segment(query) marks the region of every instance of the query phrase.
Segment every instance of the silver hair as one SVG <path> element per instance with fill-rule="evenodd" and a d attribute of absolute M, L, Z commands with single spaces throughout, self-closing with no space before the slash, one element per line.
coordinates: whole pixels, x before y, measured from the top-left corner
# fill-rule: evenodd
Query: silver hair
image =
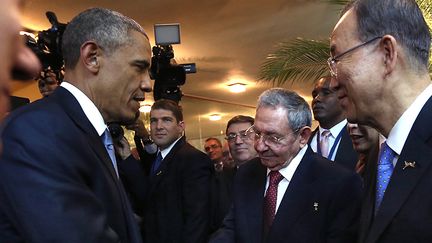
<path fill-rule="evenodd" d="M 100 8 L 92 8 L 82 12 L 74 18 L 72 20 L 68 25 L 63 35 L 62 51 L 66 68 L 74 68 L 79 59 L 81 45 L 88 41 L 95 41 L 108 55 L 110 54 L 119 47 L 127 44 L 130 40 L 130 31 L 136 31 L 141 33 L 148 38 L 143 28 L 136 21 L 117 12 L 108 9 Z"/>
<path fill-rule="evenodd" d="M 312 116 L 310 108 L 307 102 L 299 95 L 295 92 L 286 89 L 280 88 L 273 88 L 263 92 L 258 98 L 258 102 L 257 109 L 264 107 L 271 107 L 275 108 L 280 107 L 285 108 L 290 128 L 294 131 L 298 131 L 301 127 L 307 126 L 311 127 L 312 123 Z"/>

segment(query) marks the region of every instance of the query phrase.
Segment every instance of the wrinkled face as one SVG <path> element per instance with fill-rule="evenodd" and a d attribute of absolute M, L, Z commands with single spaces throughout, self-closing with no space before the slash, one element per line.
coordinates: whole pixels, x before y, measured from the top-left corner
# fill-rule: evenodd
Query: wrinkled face
<path fill-rule="evenodd" d="M 338 90 L 338 97 L 341 105 L 349 122 L 355 122 L 364 123 L 369 115 L 374 102 L 380 98 L 382 93 L 383 73 L 383 57 L 379 55 L 382 52 L 380 48 L 380 38 L 372 42 L 346 54 L 335 63 L 336 75 L 332 80 L 332 86 Z M 333 57 L 363 43 L 357 36 L 357 23 L 355 13 L 349 10 L 339 21 L 334 29 L 331 39 L 331 56 Z"/>
<path fill-rule="evenodd" d="M 263 136 L 260 138 L 255 138 L 255 147 L 262 164 L 271 170 L 278 170 L 287 166 L 296 155 L 301 148 L 299 134 L 293 132 L 289 125 L 286 110 L 281 107 L 274 108 L 265 106 L 257 109 L 254 126 L 256 132 L 260 133 Z M 273 144 L 263 139 L 265 135 L 281 138 L 279 144 Z"/>
<path fill-rule="evenodd" d="M 31 50 L 24 45 L 23 39 L 19 36 L 19 32 L 22 28 L 20 19 L 21 15 L 20 10 L 23 4 L 23 1 L 17 0 L 3 0 L 1 4 L 0 13 L 0 28 L 1 32 L 0 39 L 0 121 L 2 120 L 6 112 L 9 108 L 10 82 L 12 78 L 12 70 L 18 71 L 29 78 L 36 77 L 40 69 L 40 64 L 38 60 Z"/>
<path fill-rule="evenodd" d="M 242 123 L 233 123 L 228 127 L 226 135 L 234 134 L 238 135 L 234 139 L 228 140 L 228 144 L 231 155 L 237 165 L 240 165 L 247 161 L 257 157 L 257 153 L 254 147 L 254 138 L 253 134 L 249 134 L 243 138 L 238 134 L 244 134 L 247 129 L 253 124 L 244 122 Z"/>
<path fill-rule="evenodd" d="M 212 161 L 214 161 L 218 162 L 222 160 L 223 156 L 223 152 L 222 147 L 216 140 L 212 139 L 205 142 L 204 148 L 206 152 Z"/>
<path fill-rule="evenodd" d="M 316 84 L 312 92 L 312 98 L 313 96 L 312 104 L 312 108 L 315 119 L 321 123 L 328 124 L 333 124 L 338 121 L 343 114 L 343 111 L 338 99 L 337 91 L 333 89 L 330 85 L 331 79 L 329 78 L 321 78 Z"/>
<path fill-rule="evenodd" d="M 150 133 L 151 137 L 155 144 L 159 146 L 162 150 L 168 147 L 176 140 L 181 136 L 184 130 L 184 125 L 183 121 L 178 121 L 173 114 L 172 111 L 161 109 L 155 109 L 150 112 L 150 129 L 151 129 Z"/>
<path fill-rule="evenodd" d="M 131 30 L 130 34 L 131 42 L 120 47 L 112 53 L 104 56 L 99 73 L 104 84 L 99 87 L 97 91 L 99 108 L 104 118 L 105 122 L 114 122 L 129 123 L 135 120 L 139 113 L 140 101 L 144 101 L 144 92 L 152 92 L 149 74 L 149 70 L 151 61 L 151 50 L 149 40 L 141 33 Z"/>
<path fill-rule="evenodd" d="M 48 72 L 45 76 L 44 78 L 40 78 L 38 81 L 38 86 L 39 90 L 43 97 L 47 97 L 48 96 L 59 86 L 56 75 L 52 72 Z"/>
<path fill-rule="evenodd" d="M 352 141 L 354 149 L 359 153 L 367 154 L 374 146 L 378 146 L 379 140 L 379 134 L 377 130 L 371 127 L 364 125 L 360 125 L 356 124 L 348 123 L 348 131 Z"/>

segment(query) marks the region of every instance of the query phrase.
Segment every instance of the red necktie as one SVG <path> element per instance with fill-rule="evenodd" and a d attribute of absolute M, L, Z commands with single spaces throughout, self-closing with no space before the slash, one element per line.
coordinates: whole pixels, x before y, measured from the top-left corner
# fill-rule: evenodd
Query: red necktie
<path fill-rule="evenodd" d="M 269 185 L 266 194 L 264 198 L 263 211 L 263 234 L 265 240 L 274 219 L 276 210 L 277 192 L 279 182 L 284 178 L 279 172 L 280 171 L 271 171 L 269 174 L 270 179 L 269 180 Z"/>

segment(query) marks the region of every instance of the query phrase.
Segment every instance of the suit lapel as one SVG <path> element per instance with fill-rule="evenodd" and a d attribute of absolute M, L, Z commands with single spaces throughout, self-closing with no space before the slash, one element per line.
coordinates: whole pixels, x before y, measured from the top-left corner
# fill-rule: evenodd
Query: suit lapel
<path fill-rule="evenodd" d="M 175 155 L 179 149 L 180 150 L 186 143 L 186 140 L 184 136 L 173 146 L 171 150 L 163 160 L 158 170 L 155 175 L 151 175 L 150 178 L 150 185 L 149 196 L 150 198 L 158 187 L 166 173 L 168 168 L 170 168 L 170 164 L 173 163 Z"/>
<path fill-rule="evenodd" d="M 56 102 L 60 103 L 62 107 L 66 112 L 70 118 L 84 133 L 88 140 L 88 146 L 92 148 L 92 149 L 102 162 L 111 175 L 114 181 L 115 180 L 117 185 L 118 180 L 117 175 L 113 167 L 112 162 L 105 148 L 101 139 L 97 133 L 93 126 L 85 115 L 77 100 L 67 90 L 62 87 L 58 87 L 60 89 L 51 96 Z"/>
<path fill-rule="evenodd" d="M 375 242 L 384 231 L 387 226 L 389 225 L 408 197 L 410 193 L 414 190 L 418 182 L 422 177 L 425 171 L 431 166 L 432 150 L 429 144 L 427 144 L 431 136 L 430 122 L 432 122 L 432 101 L 430 98 L 425 105 L 414 123 L 403 148 L 394 170 L 379 210 L 371 227 L 369 237 L 370 242 Z M 405 162 L 412 162 L 415 161 L 415 168 L 409 167 L 404 170 Z"/>
<path fill-rule="evenodd" d="M 247 235 L 249 236 L 249 240 L 247 242 L 253 243 L 257 243 L 261 242 L 262 238 L 263 204 L 267 172 L 267 169 L 263 166 L 262 166 L 259 157 L 248 163 L 255 163 L 254 169 L 248 178 L 247 186 L 244 188 L 245 192 L 245 198 L 240 207 L 244 207 L 246 210 L 241 210 L 247 214 L 246 216 L 248 224 L 248 230 Z"/>
<path fill-rule="evenodd" d="M 290 229 L 292 225 L 296 223 L 299 217 L 305 213 L 305 209 L 309 207 L 312 208 L 312 205 L 309 205 L 305 202 L 309 202 L 312 195 L 311 192 L 314 188 L 313 184 L 315 177 L 310 172 L 309 168 L 312 162 L 310 156 L 314 153 L 309 147 L 297 168 L 284 195 L 275 217 L 272 228 L 270 229 L 269 236 L 270 240 L 273 234 L 280 234 L 280 232 L 284 232 Z"/>

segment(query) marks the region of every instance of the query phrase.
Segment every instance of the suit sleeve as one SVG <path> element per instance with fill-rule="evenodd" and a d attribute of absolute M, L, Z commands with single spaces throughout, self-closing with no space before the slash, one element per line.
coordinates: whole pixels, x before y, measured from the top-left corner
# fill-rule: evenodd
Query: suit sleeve
<path fill-rule="evenodd" d="M 53 242 L 72 243 L 81 242 L 104 243 L 119 242 L 119 236 L 107 223 L 106 213 L 100 201 L 94 196 L 87 181 L 91 180 L 83 175 L 91 175 L 91 168 L 85 167 L 83 162 L 92 163 L 87 159 L 92 157 L 91 150 L 82 147 L 88 145 L 85 140 L 76 141 L 73 132 L 80 132 L 62 124 L 47 124 L 41 120 L 16 119 L 5 128 L 2 136 L 3 142 L 3 155 L 0 161 L 0 197 L 1 217 L 9 222 L 25 242 L 40 243 Z M 69 132 L 60 131 L 56 129 L 69 129 Z M 41 122 L 35 125 L 35 121 Z"/>
<path fill-rule="evenodd" d="M 326 234 L 326 242 L 331 243 L 337 243 L 356 242 L 358 231 L 358 222 L 360 210 L 362 190 L 362 183 L 360 177 L 356 174 L 351 174 L 350 176 L 346 176 L 345 179 L 340 181 L 339 186 L 334 192 L 333 199 L 331 206 L 327 224 L 328 226 Z"/>
<path fill-rule="evenodd" d="M 184 222 L 182 232 L 182 242 L 187 243 L 193 243 L 206 242 L 208 238 L 210 219 L 210 196 L 211 162 L 207 156 L 200 152 L 196 152 L 191 156 L 187 157 L 183 169 L 182 198 Z"/>
<path fill-rule="evenodd" d="M 230 210 L 226 216 L 223 221 L 222 227 L 212 235 L 210 240 L 209 243 L 234 243 L 235 241 L 235 225 L 234 206 L 231 206 Z"/>

